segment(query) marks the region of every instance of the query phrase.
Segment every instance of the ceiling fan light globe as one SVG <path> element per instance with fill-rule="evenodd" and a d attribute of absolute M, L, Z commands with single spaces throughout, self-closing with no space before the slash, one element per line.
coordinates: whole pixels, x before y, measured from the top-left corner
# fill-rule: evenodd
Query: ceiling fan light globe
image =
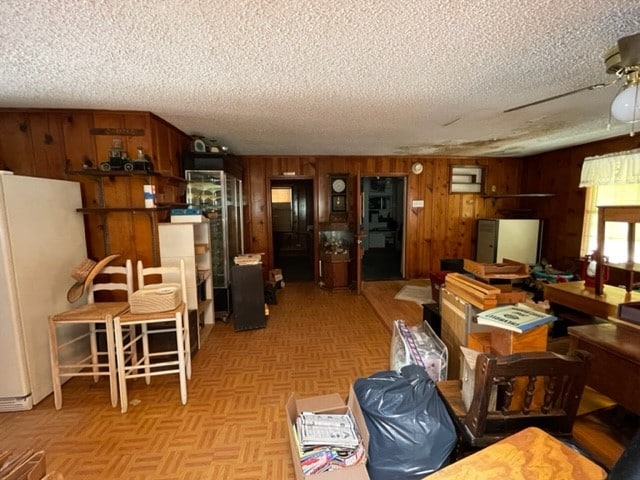
<path fill-rule="evenodd" d="M 619 121 L 626 123 L 634 123 L 640 121 L 640 98 L 638 94 L 638 84 L 632 84 L 620 92 L 613 101 L 611 105 L 611 113 L 613 117 Z"/>

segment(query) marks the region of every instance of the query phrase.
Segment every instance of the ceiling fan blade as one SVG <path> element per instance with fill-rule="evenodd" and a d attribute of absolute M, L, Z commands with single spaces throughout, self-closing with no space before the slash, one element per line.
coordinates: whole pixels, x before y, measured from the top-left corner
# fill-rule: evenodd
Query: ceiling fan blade
<path fill-rule="evenodd" d="M 623 66 L 626 67 L 640 65 L 640 33 L 634 34 L 620 38 L 617 42 L 620 55 L 620 59 Z"/>
<path fill-rule="evenodd" d="M 604 88 L 614 84 L 618 80 L 616 79 L 610 82 L 596 84 L 574 90 L 533 102 L 515 107 L 508 109 L 503 111 L 503 113 L 507 113 L 515 111 L 554 100 L 588 90 L 595 90 L 600 88 Z"/>

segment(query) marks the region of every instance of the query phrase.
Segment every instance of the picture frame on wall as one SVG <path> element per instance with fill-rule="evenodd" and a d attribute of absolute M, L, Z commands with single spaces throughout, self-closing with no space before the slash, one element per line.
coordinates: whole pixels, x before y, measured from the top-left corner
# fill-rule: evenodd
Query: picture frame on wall
<path fill-rule="evenodd" d="M 450 184 L 449 193 L 484 193 L 484 167 L 472 165 L 474 166 L 450 166 Z"/>

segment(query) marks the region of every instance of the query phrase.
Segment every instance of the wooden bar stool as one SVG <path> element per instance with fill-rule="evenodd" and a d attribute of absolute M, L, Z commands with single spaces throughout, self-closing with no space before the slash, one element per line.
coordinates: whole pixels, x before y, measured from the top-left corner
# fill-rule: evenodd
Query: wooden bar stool
<path fill-rule="evenodd" d="M 181 297 L 186 306 L 186 310 L 183 319 L 184 336 L 187 348 L 186 353 L 186 367 L 187 379 L 191 379 L 191 335 L 188 314 L 190 308 L 196 308 L 196 306 L 189 305 L 187 289 L 186 274 L 186 266 L 184 260 L 180 259 L 175 263 L 169 264 L 165 264 L 159 267 L 144 267 L 141 261 L 137 262 L 136 269 L 137 273 L 138 289 L 143 289 L 147 290 L 168 287 L 173 287 L 180 288 L 181 292 Z"/>
<path fill-rule="evenodd" d="M 144 377 L 148 385 L 152 376 L 172 374 L 178 373 L 180 381 L 180 392 L 182 405 L 187 403 L 187 390 L 186 381 L 191 377 L 191 359 L 190 336 L 188 321 L 188 310 L 186 300 L 186 279 L 184 261 L 180 260 L 179 266 L 143 267 L 140 260 L 137 265 L 139 290 L 148 291 L 165 287 L 178 288 L 182 302 L 174 309 L 167 311 L 144 313 L 133 313 L 129 311 L 114 318 L 115 340 L 121 408 L 123 414 L 128 408 L 127 379 Z M 160 346 L 151 352 L 149 338 L 154 335 L 165 335 L 175 334 L 175 344 Z M 142 357 L 127 363 L 124 353 L 130 350 L 137 350 L 141 343 Z M 123 329 L 135 329 L 136 333 L 127 342 L 123 334 Z M 160 280 L 160 283 L 149 283 L 150 279 Z"/>
<path fill-rule="evenodd" d="M 55 408 L 60 409 L 62 405 L 62 380 L 78 376 L 93 376 L 96 383 L 101 376 L 109 376 L 111 403 L 115 407 L 118 401 L 116 357 L 114 338 L 113 318 L 127 311 L 129 307 L 128 299 L 133 290 L 133 272 L 131 260 L 127 260 L 125 266 L 103 266 L 110 261 L 119 256 L 114 254 L 97 263 L 82 282 L 76 283 L 70 291 L 70 300 L 75 301 L 87 290 L 87 304 L 70 310 L 49 316 L 48 323 L 53 388 Z M 123 296 L 126 301 L 96 301 L 96 292 L 104 291 Z M 98 338 L 100 332 L 104 332 L 106 350 L 100 350 Z M 127 358 L 135 357 L 135 352 L 128 352 Z M 59 329 L 62 325 L 73 326 L 73 328 Z"/>

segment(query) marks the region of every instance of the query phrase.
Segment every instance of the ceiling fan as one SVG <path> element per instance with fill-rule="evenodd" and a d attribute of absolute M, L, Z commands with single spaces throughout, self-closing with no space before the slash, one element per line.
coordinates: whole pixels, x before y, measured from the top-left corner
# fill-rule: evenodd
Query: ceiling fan
<path fill-rule="evenodd" d="M 624 85 L 612 103 L 611 108 L 611 116 L 622 122 L 633 124 L 640 121 L 640 94 L 639 90 L 640 76 L 640 32 L 629 36 L 622 37 L 605 53 L 604 58 L 606 73 L 616 75 L 613 80 L 588 86 L 515 107 L 505 110 L 504 113 L 512 112 L 588 90 L 594 90 L 608 87 L 617 83 L 620 79 L 624 79 Z"/>

